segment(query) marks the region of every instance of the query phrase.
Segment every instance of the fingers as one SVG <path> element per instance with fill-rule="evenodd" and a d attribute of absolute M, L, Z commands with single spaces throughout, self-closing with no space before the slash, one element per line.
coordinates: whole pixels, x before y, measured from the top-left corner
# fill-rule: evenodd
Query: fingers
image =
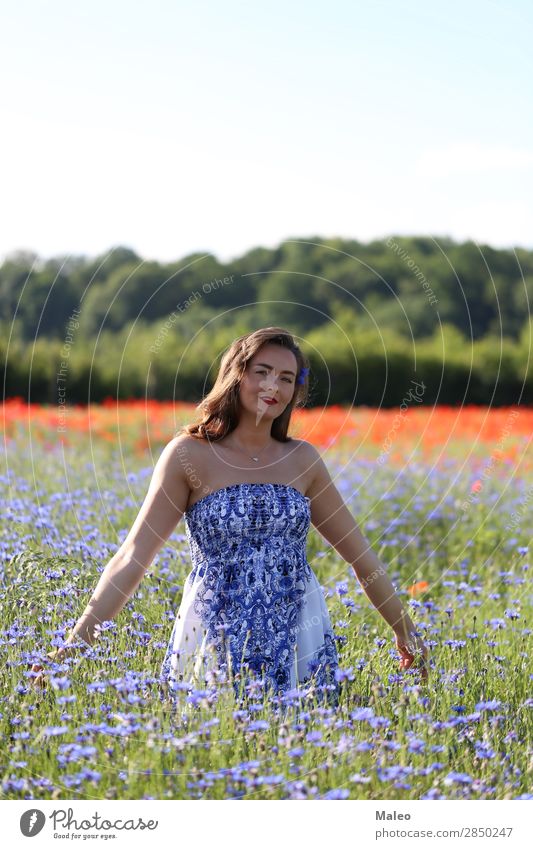
<path fill-rule="evenodd" d="M 32 667 L 31 672 L 39 674 L 32 678 L 30 683 L 33 688 L 37 689 L 44 689 L 47 681 L 46 677 L 43 670 L 43 667 L 35 663 Z"/>
<path fill-rule="evenodd" d="M 414 670 L 419 672 L 422 679 L 427 681 L 428 677 L 428 671 L 426 666 L 422 665 L 421 666 L 415 665 L 414 668 L 412 662 L 407 662 L 400 666 L 400 671 L 407 671 L 412 667 Z"/>
<path fill-rule="evenodd" d="M 425 644 L 421 644 L 415 654 L 404 646 L 399 646 L 399 649 L 402 656 L 400 663 L 400 669 L 403 671 L 409 669 L 415 664 L 415 668 L 420 671 L 422 679 L 426 680 L 428 677 L 428 671 L 427 666 L 429 662 L 429 652 L 427 647 Z"/>

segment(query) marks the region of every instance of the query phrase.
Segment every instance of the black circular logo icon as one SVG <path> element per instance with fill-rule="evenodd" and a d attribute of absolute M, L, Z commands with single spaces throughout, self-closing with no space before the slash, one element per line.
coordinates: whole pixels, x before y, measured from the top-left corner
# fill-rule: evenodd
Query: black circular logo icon
<path fill-rule="evenodd" d="M 32 837 L 38 834 L 44 826 L 46 819 L 45 814 L 41 811 L 37 809 L 29 809 L 23 813 L 20 819 L 20 829 L 23 835 L 28 837 Z"/>

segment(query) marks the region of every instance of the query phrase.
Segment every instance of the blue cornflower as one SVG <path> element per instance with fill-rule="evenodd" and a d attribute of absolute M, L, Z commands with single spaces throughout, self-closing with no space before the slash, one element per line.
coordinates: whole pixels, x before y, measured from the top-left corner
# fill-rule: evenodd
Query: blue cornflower
<path fill-rule="evenodd" d="M 262 784 L 271 785 L 280 783 L 284 781 L 285 776 L 281 774 L 272 774 L 274 775 L 258 776 L 255 782 Z"/>
<path fill-rule="evenodd" d="M 307 694 L 307 690 L 296 687 L 291 689 L 284 692 L 282 697 L 283 701 L 292 699 L 303 698 Z"/>
<path fill-rule="evenodd" d="M 490 759 L 495 757 L 495 753 L 493 749 L 489 746 L 477 740 L 475 744 L 476 753 L 478 757 L 483 758 Z"/>
<path fill-rule="evenodd" d="M 300 384 L 304 384 L 305 378 L 308 374 L 310 369 L 306 367 L 302 367 L 300 370 L 298 377 L 296 379 L 296 383 Z"/>
<path fill-rule="evenodd" d="M 65 690 L 69 688 L 71 684 L 71 680 L 68 677 L 65 676 L 61 677 L 50 677 L 50 683 L 54 690 Z"/>
<path fill-rule="evenodd" d="M 385 717 L 377 716 L 369 720 L 369 724 L 374 728 L 381 727 L 386 727 L 391 724 L 391 720 Z"/>
<path fill-rule="evenodd" d="M 476 711 L 466 716 L 466 720 L 471 722 L 478 721 L 480 720 L 482 715 L 480 711 Z"/>
<path fill-rule="evenodd" d="M 413 767 L 398 765 L 393 765 L 388 767 L 378 767 L 377 772 L 378 778 L 382 781 L 387 781 L 399 779 L 409 774 L 413 771 Z"/>
<path fill-rule="evenodd" d="M 449 646 L 454 650 L 462 648 L 466 645 L 466 641 L 464 640 L 450 639 L 444 641 L 444 645 L 448 645 Z"/>
<path fill-rule="evenodd" d="M 365 784 L 370 782 L 372 777 L 364 775 L 360 773 L 355 773 L 355 774 L 351 776 L 349 780 L 355 783 Z"/>
<path fill-rule="evenodd" d="M 447 798 L 441 794 L 438 788 L 430 788 L 424 795 L 420 797 L 422 801 L 427 799 L 430 800 L 434 799 L 438 800 Z"/>
<path fill-rule="evenodd" d="M 321 798 L 325 800 L 343 800 L 349 798 L 349 790 L 344 788 L 338 788 L 327 791 Z"/>
<path fill-rule="evenodd" d="M 234 711 L 232 715 L 234 719 L 246 719 L 248 718 L 248 714 L 247 710 L 239 709 Z"/>
<path fill-rule="evenodd" d="M 355 747 L 355 751 L 369 751 L 374 749 L 374 745 L 373 743 L 369 741 L 363 740 L 358 743 Z"/>
<path fill-rule="evenodd" d="M 11 791 L 21 791 L 25 789 L 26 785 L 26 780 L 13 777 L 3 781 L 2 786 L 4 792 L 7 793 Z"/>
<path fill-rule="evenodd" d="M 206 690 L 195 690 L 191 694 L 186 697 L 186 701 L 191 704 L 196 705 L 208 696 L 209 692 Z"/>
<path fill-rule="evenodd" d="M 108 682 L 94 681 L 86 685 L 86 689 L 90 692 L 98 692 L 102 693 L 106 690 L 109 685 Z"/>
<path fill-rule="evenodd" d="M 307 733 L 306 738 L 307 741 L 312 743 L 321 741 L 322 739 L 322 733 L 319 731 L 312 731 Z"/>
<path fill-rule="evenodd" d="M 374 717 L 374 710 L 369 707 L 362 707 L 355 710 L 350 713 L 350 718 L 357 721 L 365 721 L 370 719 Z"/>
<path fill-rule="evenodd" d="M 289 793 L 289 798 L 294 800 L 301 799 L 307 799 L 310 792 L 304 782 L 300 781 L 293 782 L 289 782 L 285 785 Z"/>
<path fill-rule="evenodd" d="M 353 667 L 349 667 L 345 669 L 338 667 L 335 671 L 335 682 L 341 682 L 347 680 L 351 681 L 354 680 Z"/>
<path fill-rule="evenodd" d="M 98 782 L 101 778 L 101 773 L 95 771 L 88 768 L 84 768 L 76 775 L 82 780 L 86 780 Z"/>
<path fill-rule="evenodd" d="M 443 780 L 443 783 L 447 785 L 454 783 L 465 784 L 471 783 L 473 779 L 469 775 L 465 773 L 455 772 L 451 771 Z"/>
<path fill-rule="evenodd" d="M 249 724 L 246 728 L 247 731 L 259 731 L 268 730 L 270 726 L 268 722 L 264 720 L 256 720 Z"/>
<path fill-rule="evenodd" d="M 498 700 L 490 700 L 483 702 L 483 701 L 476 704 L 475 709 L 476 711 L 491 710 L 495 710 L 499 708 L 502 704 L 502 702 Z"/>
<path fill-rule="evenodd" d="M 294 747 L 288 751 L 288 755 L 289 755 L 296 758 L 303 756 L 306 750 L 302 747 Z"/>

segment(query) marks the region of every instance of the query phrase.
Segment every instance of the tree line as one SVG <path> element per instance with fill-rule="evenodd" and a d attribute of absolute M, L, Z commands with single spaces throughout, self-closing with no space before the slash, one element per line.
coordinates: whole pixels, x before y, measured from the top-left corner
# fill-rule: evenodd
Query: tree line
<path fill-rule="evenodd" d="M 393 236 L 367 243 L 338 239 L 287 240 L 275 248 L 258 247 L 226 263 L 211 254 L 194 253 L 170 264 L 144 259 L 123 245 L 95 258 L 66 256 L 44 259 L 26 250 L 7 255 L 0 268 L 0 347 L 4 364 L 4 394 L 52 404 L 57 403 L 59 384 L 68 403 L 82 403 L 110 398 L 146 397 L 198 401 L 214 380 L 221 353 L 236 336 L 266 325 L 286 326 L 297 337 L 311 364 L 310 404 L 398 405 L 414 380 L 425 386 L 422 403 L 528 404 L 532 403 L 531 334 L 530 304 L 533 300 L 533 252 L 520 248 L 505 250 L 447 239 Z"/>

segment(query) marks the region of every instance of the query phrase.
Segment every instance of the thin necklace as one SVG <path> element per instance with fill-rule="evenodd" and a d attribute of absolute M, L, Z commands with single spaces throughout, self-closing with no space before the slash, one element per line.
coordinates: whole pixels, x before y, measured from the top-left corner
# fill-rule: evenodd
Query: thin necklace
<path fill-rule="evenodd" d="M 253 461 L 258 462 L 259 456 L 265 449 L 270 442 L 270 440 L 257 454 L 256 456 L 246 455 L 249 456 Z M 247 454 L 247 450 L 240 448 L 237 444 L 237 448 Z"/>

